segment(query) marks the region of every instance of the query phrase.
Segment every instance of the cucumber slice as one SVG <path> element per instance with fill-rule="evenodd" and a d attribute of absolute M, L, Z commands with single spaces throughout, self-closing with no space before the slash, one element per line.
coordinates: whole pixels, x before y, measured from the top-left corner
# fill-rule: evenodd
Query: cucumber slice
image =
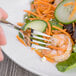
<path fill-rule="evenodd" d="M 25 25 L 23 30 L 25 31 L 27 28 L 31 28 L 38 31 L 43 32 L 44 32 L 47 26 L 47 23 L 45 21 L 41 20 L 34 20 L 26 24 Z"/>
<path fill-rule="evenodd" d="M 23 35 L 21 35 L 23 34 L 19 32 L 19 37 L 22 39 L 24 39 Z"/>
<path fill-rule="evenodd" d="M 73 10 L 74 6 L 75 5 L 72 5 L 64 6 L 64 4 L 72 2 L 75 2 L 75 0 L 65 0 L 61 2 L 57 7 L 55 11 L 55 16 L 57 20 L 64 24 L 69 24 L 75 21 L 76 21 L 76 12 L 74 15 L 70 20 L 69 17 Z"/>

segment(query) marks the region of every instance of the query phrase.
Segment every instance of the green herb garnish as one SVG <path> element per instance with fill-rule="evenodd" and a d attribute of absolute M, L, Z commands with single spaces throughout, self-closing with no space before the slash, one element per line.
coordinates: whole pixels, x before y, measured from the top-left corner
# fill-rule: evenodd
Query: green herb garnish
<path fill-rule="evenodd" d="M 19 32 L 19 37 L 22 39 L 24 39 L 23 35 L 21 35 L 23 34 Z"/>

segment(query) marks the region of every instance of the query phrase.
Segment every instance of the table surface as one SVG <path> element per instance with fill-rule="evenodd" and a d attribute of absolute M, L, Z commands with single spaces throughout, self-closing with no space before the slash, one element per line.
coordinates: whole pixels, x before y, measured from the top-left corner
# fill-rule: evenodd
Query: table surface
<path fill-rule="evenodd" d="M 39 76 L 34 74 L 33 73 L 26 70 L 22 68 L 15 63 L 10 59 L 9 58 L 9 57 L 4 54 L 4 61 L 0 62 L 0 76 Z"/>

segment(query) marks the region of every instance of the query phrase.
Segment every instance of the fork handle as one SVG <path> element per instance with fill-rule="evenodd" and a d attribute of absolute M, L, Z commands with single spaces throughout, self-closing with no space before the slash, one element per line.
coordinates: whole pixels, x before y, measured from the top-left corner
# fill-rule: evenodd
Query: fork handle
<path fill-rule="evenodd" d="M 10 24 L 10 26 L 18 30 L 20 30 L 22 29 L 16 26 L 18 25 L 15 25 L 8 21 L 2 19 L 1 21 L 0 19 L 0 22 L 6 24 Z"/>

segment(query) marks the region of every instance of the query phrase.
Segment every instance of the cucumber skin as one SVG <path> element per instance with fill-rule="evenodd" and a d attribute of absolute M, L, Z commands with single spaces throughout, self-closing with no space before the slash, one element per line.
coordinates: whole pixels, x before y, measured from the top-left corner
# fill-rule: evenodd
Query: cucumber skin
<path fill-rule="evenodd" d="M 23 30 L 24 31 L 25 31 L 25 27 L 26 28 L 28 24 L 35 21 L 41 21 L 45 22 L 46 26 L 44 30 L 41 32 L 45 32 L 45 31 L 47 27 L 47 23 L 43 20 L 33 20 L 29 22 L 29 23 L 25 24 L 25 26 Z"/>
<path fill-rule="evenodd" d="M 65 23 L 61 21 L 58 20 L 56 16 L 56 9 L 54 14 L 57 21 L 62 23 L 63 24 L 70 24 L 76 21 L 76 20 L 70 21 L 72 22 Z M 59 3 L 59 5 L 55 8 L 57 9 L 61 3 L 65 1 L 66 0 L 63 0 L 63 1 Z"/>

